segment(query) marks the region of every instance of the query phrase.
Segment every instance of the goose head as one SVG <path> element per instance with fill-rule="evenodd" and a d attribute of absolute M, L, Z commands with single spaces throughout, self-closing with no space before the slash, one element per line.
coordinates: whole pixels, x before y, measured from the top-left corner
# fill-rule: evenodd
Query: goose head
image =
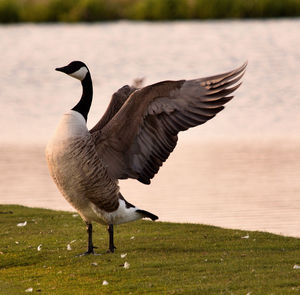
<path fill-rule="evenodd" d="M 87 121 L 87 117 L 89 112 L 92 100 L 93 94 L 93 89 L 91 77 L 89 70 L 85 63 L 84 63 L 80 61 L 72 61 L 71 63 L 66 66 L 58 68 L 55 69 L 81 81 L 82 87 L 82 95 L 80 100 L 72 109 L 73 111 L 77 111 L 78 112 L 84 117 L 85 121 Z"/>
<path fill-rule="evenodd" d="M 83 81 L 89 71 L 88 67 L 83 62 L 79 61 L 72 61 L 71 63 L 66 66 L 57 68 L 55 70 L 62 72 L 68 75 L 81 81 Z"/>

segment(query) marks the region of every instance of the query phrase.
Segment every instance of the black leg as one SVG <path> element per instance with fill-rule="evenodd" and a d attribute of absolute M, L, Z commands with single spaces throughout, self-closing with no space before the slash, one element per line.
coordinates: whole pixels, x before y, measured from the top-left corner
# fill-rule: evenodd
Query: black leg
<path fill-rule="evenodd" d="M 86 253 L 87 254 L 94 254 L 94 248 L 92 240 L 92 225 L 91 223 L 87 223 L 87 227 L 88 239 L 88 249 Z"/>
<path fill-rule="evenodd" d="M 86 252 L 80 255 L 77 256 L 84 256 L 90 254 L 94 254 L 94 248 L 97 248 L 93 246 L 92 237 L 92 224 L 90 223 L 86 223 L 86 227 L 88 235 L 88 248 Z"/>
<path fill-rule="evenodd" d="M 113 226 L 111 223 L 108 227 L 108 230 L 107 228 L 109 235 L 109 248 L 108 252 L 109 252 L 113 253 L 116 248 L 114 244 L 113 228 Z"/>

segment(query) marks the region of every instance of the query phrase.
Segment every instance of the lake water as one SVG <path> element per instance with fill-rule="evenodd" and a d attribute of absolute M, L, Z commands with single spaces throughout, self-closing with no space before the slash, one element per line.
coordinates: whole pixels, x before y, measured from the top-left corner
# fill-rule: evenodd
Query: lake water
<path fill-rule="evenodd" d="M 31 206 L 68 210 L 73 210 L 60 195 L 49 176 L 43 154 L 44 146 L 51 135 L 62 113 L 73 107 L 81 93 L 80 83 L 54 71 L 54 67 L 63 66 L 73 60 L 84 60 L 91 70 L 94 86 L 94 99 L 87 126 L 92 127 L 104 112 L 112 93 L 123 85 L 130 83 L 137 77 L 145 77 L 145 85 L 167 79 L 197 78 L 230 70 L 248 60 L 249 65 L 242 85 L 224 111 L 208 123 L 181 134 L 177 148 L 154 179 L 151 186 L 146 186 L 132 180 L 121 181 L 121 191 L 129 201 L 156 214 L 164 221 L 195 222 L 242 229 L 267 231 L 300 237 L 300 62 L 300 18 L 262 21 L 222 21 L 157 23 L 121 22 L 86 25 L 24 25 L 0 26 L 1 69 L 0 74 L 0 204 L 21 204 Z"/>

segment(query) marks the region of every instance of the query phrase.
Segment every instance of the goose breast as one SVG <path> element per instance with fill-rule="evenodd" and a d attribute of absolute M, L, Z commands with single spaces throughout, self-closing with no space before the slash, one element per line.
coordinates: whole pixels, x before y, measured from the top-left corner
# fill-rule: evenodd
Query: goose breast
<path fill-rule="evenodd" d="M 66 199 L 82 216 L 87 222 L 92 220 L 100 222 L 104 215 L 100 212 L 111 212 L 116 210 L 119 205 L 118 195 L 119 189 L 117 181 L 108 176 L 107 170 L 95 148 L 94 142 L 85 125 L 85 121 L 75 114 L 70 114 L 64 115 L 52 139 L 47 146 L 46 151 L 46 157 L 51 175 L 60 191 Z"/>

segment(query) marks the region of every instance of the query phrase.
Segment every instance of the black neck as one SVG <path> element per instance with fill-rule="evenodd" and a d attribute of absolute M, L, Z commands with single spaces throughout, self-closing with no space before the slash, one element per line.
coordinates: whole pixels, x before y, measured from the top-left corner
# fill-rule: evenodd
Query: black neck
<path fill-rule="evenodd" d="M 77 105 L 72 108 L 72 110 L 79 112 L 85 119 L 87 122 L 87 117 L 89 112 L 92 101 L 93 93 L 93 89 L 91 77 L 90 73 L 89 72 L 85 75 L 87 76 L 81 82 L 83 90 L 81 98 Z"/>

